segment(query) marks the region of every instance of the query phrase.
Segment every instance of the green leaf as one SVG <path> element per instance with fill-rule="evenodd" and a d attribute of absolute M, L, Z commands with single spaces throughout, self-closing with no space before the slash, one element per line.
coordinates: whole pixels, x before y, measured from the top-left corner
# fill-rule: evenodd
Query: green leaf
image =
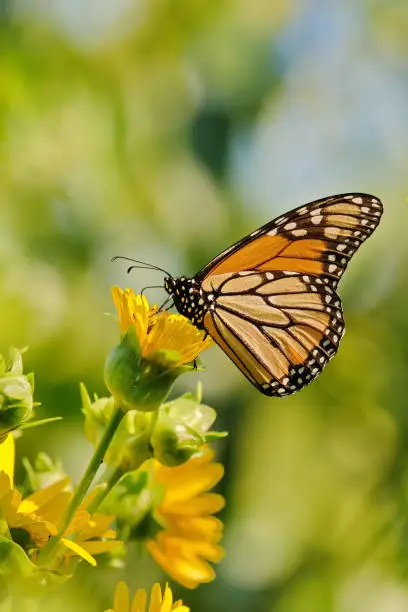
<path fill-rule="evenodd" d="M 17 596 L 28 595 L 32 595 L 45 592 L 49 587 L 58 586 L 69 578 L 69 575 L 62 575 L 55 571 L 42 569 L 33 564 L 21 547 L 10 539 L 0 536 L 0 579 L 4 578 L 7 586 L 12 588 L 15 592 Z"/>
<path fill-rule="evenodd" d="M 35 421 L 31 421 L 24 423 L 20 426 L 20 429 L 25 429 L 37 427 L 43 425 L 62 420 L 64 418 L 60 416 L 56 416 L 58 417 L 52 417 L 39 420 Z"/>
<path fill-rule="evenodd" d="M 227 437 L 230 433 L 226 431 L 221 431 L 223 432 L 211 432 L 205 435 L 204 438 L 206 443 L 208 443 L 215 440 Z"/>
<path fill-rule="evenodd" d="M 15 579 L 19 577 L 24 578 L 31 576 L 39 570 L 29 559 L 23 549 L 10 539 L 0 536 L 0 576 L 9 577 Z"/>

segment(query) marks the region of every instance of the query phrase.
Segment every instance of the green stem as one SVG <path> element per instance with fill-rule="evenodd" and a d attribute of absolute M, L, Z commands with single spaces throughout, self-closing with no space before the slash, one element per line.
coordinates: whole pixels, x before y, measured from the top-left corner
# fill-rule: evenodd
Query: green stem
<path fill-rule="evenodd" d="M 150 413 L 150 420 L 149 427 L 150 435 L 152 435 L 156 426 L 159 416 L 160 409 L 159 409 Z"/>
<path fill-rule="evenodd" d="M 104 433 L 77 488 L 76 489 L 60 527 L 57 535 L 51 538 L 41 553 L 38 559 L 42 565 L 48 564 L 49 565 L 61 538 L 70 524 L 94 479 L 97 472 L 102 462 L 115 433 L 125 413 L 121 409 L 119 406 L 115 405 L 115 409 Z"/>
<path fill-rule="evenodd" d="M 125 472 L 123 466 L 115 468 L 106 479 L 104 474 L 101 479 L 104 485 L 91 502 L 87 508 L 88 512 L 92 514 L 96 511 L 120 479 Z M 148 427 L 151 436 L 158 420 L 159 412 L 158 410 L 151 413 L 150 418 L 149 429 Z M 132 465 L 131 471 L 138 469 L 145 459 L 141 460 L 140 465 Z"/>
<path fill-rule="evenodd" d="M 87 511 L 92 515 L 99 507 L 110 492 L 120 479 L 123 474 L 123 470 L 117 467 L 111 474 L 106 481 L 101 489 L 97 494 L 89 505 Z"/>

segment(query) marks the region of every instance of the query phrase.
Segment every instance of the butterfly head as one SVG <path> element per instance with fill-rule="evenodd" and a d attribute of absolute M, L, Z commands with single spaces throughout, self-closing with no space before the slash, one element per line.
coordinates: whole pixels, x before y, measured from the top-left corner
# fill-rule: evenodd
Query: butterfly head
<path fill-rule="evenodd" d="M 176 280 L 173 276 L 168 276 L 164 278 L 164 288 L 167 293 L 172 297 L 175 292 L 176 286 Z"/>
<path fill-rule="evenodd" d="M 193 324 L 201 330 L 203 327 L 203 319 L 207 309 L 205 303 L 204 296 L 199 284 L 194 278 L 180 277 L 176 278 L 169 276 L 164 279 L 164 287 L 167 293 L 172 296 L 175 306 L 179 313 L 190 319 Z"/>

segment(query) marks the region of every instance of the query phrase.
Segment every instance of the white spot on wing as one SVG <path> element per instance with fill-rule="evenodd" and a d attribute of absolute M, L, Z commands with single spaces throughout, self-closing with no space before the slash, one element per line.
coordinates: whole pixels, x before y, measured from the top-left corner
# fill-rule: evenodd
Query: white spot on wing
<path fill-rule="evenodd" d="M 297 229 L 292 231 L 292 235 L 296 237 L 299 237 L 307 235 L 307 233 L 308 233 L 306 229 Z"/>

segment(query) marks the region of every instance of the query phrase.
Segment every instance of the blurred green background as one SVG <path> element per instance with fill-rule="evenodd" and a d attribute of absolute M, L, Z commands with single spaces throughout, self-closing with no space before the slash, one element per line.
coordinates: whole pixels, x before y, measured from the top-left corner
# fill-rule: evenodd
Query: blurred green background
<path fill-rule="evenodd" d="M 30 345 L 25 368 L 36 372 L 38 416 L 64 415 L 65 422 L 26 432 L 19 442 L 18 453 L 33 458 L 40 449 L 63 459 L 66 470 L 76 478 L 82 472 L 92 449 L 83 437 L 78 381 L 85 382 L 89 390 L 105 394 L 102 372 L 105 355 L 117 338 L 117 325 L 103 314 L 114 311 L 109 292 L 112 283 L 140 289 L 163 282 L 161 273 L 138 271 L 127 277 L 124 264 L 109 262 L 113 254 L 145 259 L 178 274 L 193 274 L 223 248 L 285 210 L 322 196 L 349 191 L 372 192 L 384 201 L 385 213 L 378 231 L 359 252 L 340 286 L 348 329 L 339 353 L 316 382 L 290 399 L 267 399 L 254 390 L 216 346 L 202 356 L 208 371 L 184 377 L 174 393 L 204 384 L 204 400 L 219 411 L 218 427 L 230 429 L 230 438 L 217 449 L 227 471 L 220 490 L 227 497 L 225 555 L 215 582 L 190 593 L 175 585 L 175 590 L 195 612 L 402 612 L 408 610 L 408 312 L 408 213 L 408 5 L 406 0 L 189 0 L 1 0 L 0 5 L 0 302 L 1 348 Z M 125 577 L 133 589 L 164 577 L 144 553 L 134 549 L 126 572 L 83 571 L 69 588 L 66 609 L 99 611 L 111 602 L 115 582 Z M 163 291 L 148 292 L 149 300 L 163 300 Z"/>

